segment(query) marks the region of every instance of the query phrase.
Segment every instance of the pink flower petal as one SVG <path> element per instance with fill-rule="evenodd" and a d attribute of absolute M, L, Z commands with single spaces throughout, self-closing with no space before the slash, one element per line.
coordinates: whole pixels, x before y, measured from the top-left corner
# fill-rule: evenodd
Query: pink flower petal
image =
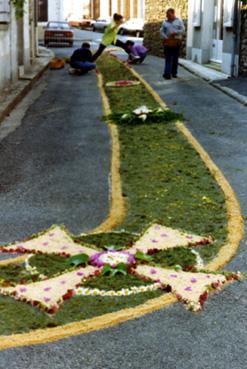
<path fill-rule="evenodd" d="M 192 278 L 191 281 L 191 283 L 197 283 L 199 281 L 195 278 Z"/>
<path fill-rule="evenodd" d="M 77 275 L 80 276 L 84 276 L 84 273 L 82 272 L 77 272 Z"/>
<path fill-rule="evenodd" d="M 191 287 L 187 287 L 186 289 L 185 287 L 185 291 L 187 291 L 192 292 L 192 288 Z"/>
<path fill-rule="evenodd" d="M 44 291 L 48 292 L 49 291 L 51 290 L 51 287 L 47 287 L 43 289 L 45 290 Z"/>

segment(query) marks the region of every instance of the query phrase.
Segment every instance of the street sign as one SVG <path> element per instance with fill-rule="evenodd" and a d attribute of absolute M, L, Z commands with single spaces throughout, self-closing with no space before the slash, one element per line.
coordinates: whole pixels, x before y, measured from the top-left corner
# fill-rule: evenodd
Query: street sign
<path fill-rule="evenodd" d="M 0 0 L 0 24 L 5 24 L 10 22 L 10 4 L 9 0 Z"/>

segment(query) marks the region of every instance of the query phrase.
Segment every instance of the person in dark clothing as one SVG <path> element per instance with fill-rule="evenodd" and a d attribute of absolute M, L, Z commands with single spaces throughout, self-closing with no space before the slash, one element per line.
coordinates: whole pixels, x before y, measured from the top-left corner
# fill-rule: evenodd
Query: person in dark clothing
<path fill-rule="evenodd" d="M 94 63 L 93 62 L 92 53 L 90 49 L 90 44 L 86 42 L 84 42 L 80 48 L 74 51 L 74 52 L 71 57 L 70 62 L 70 66 L 81 74 L 85 74 L 92 70 L 96 68 L 96 64 Z"/>

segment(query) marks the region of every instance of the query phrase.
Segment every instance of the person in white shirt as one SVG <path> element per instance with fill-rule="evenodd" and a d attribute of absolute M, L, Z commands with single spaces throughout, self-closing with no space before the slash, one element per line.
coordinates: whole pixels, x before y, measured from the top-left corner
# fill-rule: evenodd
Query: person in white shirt
<path fill-rule="evenodd" d="M 185 31 L 185 27 L 183 21 L 176 17 L 175 10 L 172 8 L 168 9 L 166 14 L 167 18 L 163 23 L 160 30 L 160 35 L 163 40 L 165 57 L 165 68 L 163 78 L 167 79 L 171 79 L 171 77 L 176 78 L 178 70 L 178 62 L 181 44 L 183 35 Z"/>

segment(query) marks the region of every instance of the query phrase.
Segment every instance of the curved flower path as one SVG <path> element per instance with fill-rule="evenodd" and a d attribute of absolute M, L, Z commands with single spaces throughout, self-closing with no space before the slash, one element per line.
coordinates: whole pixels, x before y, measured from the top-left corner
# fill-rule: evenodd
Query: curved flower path
<path fill-rule="evenodd" d="M 163 289 L 169 287 L 178 299 L 189 304 L 190 309 L 197 311 L 201 308 L 208 295 L 209 287 L 217 289 L 223 285 L 227 280 L 238 279 L 238 275 L 233 275 L 225 276 L 221 274 L 199 273 L 191 273 L 148 266 L 133 266 L 132 273 L 140 277 L 145 277 L 151 279 L 160 284 Z M 59 304 L 65 299 L 71 297 L 83 278 L 87 278 L 100 272 L 100 268 L 88 266 L 86 268 L 82 268 L 75 271 L 69 272 L 49 280 L 34 283 L 30 285 L 18 285 L 15 287 L 5 288 L 1 288 L 1 293 L 10 295 L 17 299 L 28 301 L 34 304 L 53 312 L 57 311 Z M 8 252 L 21 252 L 30 254 L 35 253 L 55 253 L 66 256 L 76 255 L 81 253 L 85 253 L 93 258 L 96 254 L 96 250 L 76 245 L 62 229 L 56 228 L 33 240 L 5 247 L 1 251 Z M 154 250 L 162 250 L 183 245 L 189 246 L 206 243 L 210 243 L 210 239 L 206 239 L 199 236 L 183 233 L 173 229 L 165 228 L 157 224 L 149 228 L 128 252 L 134 255 L 138 252 L 147 253 Z"/>

